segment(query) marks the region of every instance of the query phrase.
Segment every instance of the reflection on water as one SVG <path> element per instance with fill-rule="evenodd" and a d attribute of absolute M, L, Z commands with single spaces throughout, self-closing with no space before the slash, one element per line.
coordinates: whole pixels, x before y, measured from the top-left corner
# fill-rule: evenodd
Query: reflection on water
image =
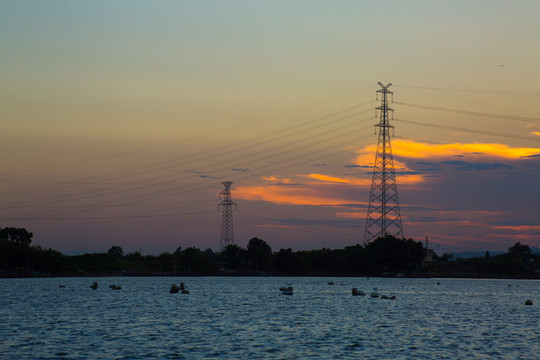
<path fill-rule="evenodd" d="M 540 359 L 540 282 L 520 280 L 409 279 L 353 278 L 238 278 L 214 277 L 173 278 L 84 278 L 0 279 L 0 359 L 112 359 L 170 358 L 175 359 L 250 359 L 257 358 L 286 359 L 299 358 L 332 359 L 360 358 L 365 359 L 453 359 L 461 358 L 509 359 Z M 171 283 L 184 281 L 190 294 L 169 293 Z M 375 286 L 381 295 L 396 296 L 395 301 L 369 297 Z M 283 296 L 279 287 L 294 286 L 294 296 Z M 367 296 L 351 296 L 353 286 Z M 121 290 L 110 290 L 109 284 L 121 285 Z M 100 284 L 96 290 L 89 288 L 95 280 Z M 534 306 L 524 306 L 526 299 L 532 299 Z"/>

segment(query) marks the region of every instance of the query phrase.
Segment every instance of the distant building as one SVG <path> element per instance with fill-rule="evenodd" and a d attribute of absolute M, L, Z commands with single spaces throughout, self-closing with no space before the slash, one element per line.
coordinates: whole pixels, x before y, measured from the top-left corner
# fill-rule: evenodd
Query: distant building
<path fill-rule="evenodd" d="M 424 259 L 422 264 L 424 268 L 430 268 L 433 262 L 434 249 L 425 249 L 425 254 Z"/>
<path fill-rule="evenodd" d="M 427 235 L 425 241 L 424 245 L 424 249 L 425 253 L 424 258 L 422 265 L 425 268 L 430 268 L 433 262 L 434 249 L 430 249 L 429 246 L 429 241 Z"/>

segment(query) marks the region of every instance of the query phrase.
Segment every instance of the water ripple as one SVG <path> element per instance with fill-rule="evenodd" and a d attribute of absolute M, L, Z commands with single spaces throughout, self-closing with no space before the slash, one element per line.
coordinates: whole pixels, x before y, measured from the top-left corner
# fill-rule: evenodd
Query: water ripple
<path fill-rule="evenodd" d="M 95 279 L 81 278 L 59 279 L 0 279 L 0 359 L 249 359 L 253 358 L 286 359 L 296 358 L 339 359 L 450 359 L 461 358 L 484 359 L 540 359 L 540 311 L 540 282 L 510 280 L 394 279 L 336 278 L 334 287 L 324 278 L 198 278 L 176 279 L 187 284 L 191 294 L 169 294 L 171 278 L 101 278 L 99 289 L 93 290 L 88 287 Z M 396 301 L 350 295 L 352 286 L 368 293 L 376 286 L 381 294 L 397 296 Z M 294 296 L 283 296 L 278 289 L 282 286 L 294 286 Z M 123 290 L 115 291 L 108 288 L 109 282 L 121 285 Z M 531 299 L 535 305 L 524 306 L 525 299 Z"/>

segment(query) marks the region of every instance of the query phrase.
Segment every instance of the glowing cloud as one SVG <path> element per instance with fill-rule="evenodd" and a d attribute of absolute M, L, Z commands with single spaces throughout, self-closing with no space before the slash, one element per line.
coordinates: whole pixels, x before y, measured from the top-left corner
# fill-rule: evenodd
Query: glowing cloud
<path fill-rule="evenodd" d="M 326 182 L 343 183 L 349 183 L 352 181 L 351 180 L 334 177 L 321 174 L 310 174 L 308 175 L 303 175 L 303 176 L 314 179 Z"/>
<path fill-rule="evenodd" d="M 533 148 L 511 147 L 507 145 L 494 143 L 483 143 L 463 144 L 459 143 L 447 144 L 431 144 L 411 141 L 409 140 L 396 140 L 393 144 L 393 152 L 394 156 L 400 156 L 412 158 L 418 158 L 441 157 L 459 155 L 467 153 L 491 155 L 506 158 L 519 158 L 534 155 L 540 153 L 540 148 Z"/>
<path fill-rule="evenodd" d="M 463 144 L 459 143 L 445 144 L 431 144 L 400 139 L 393 142 L 392 149 L 393 155 L 408 158 L 436 158 L 467 154 L 490 155 L 510 159 L 526 157 L 533 155 L 540 154 L 540 148 L 511 147 L 507 145 L 494 143 L 483 143 Z M 373 164 L 373 154 L 376 150 L 375 146 L 370 145 L 359 151 L 356 161 L 356 165 L 368 165 Z M 406 166 L 402 163 L 395 161 L 394 166 L 396 170 L 406 169 Z M 540 135 L 540 132 L 535 132 L 536 135 Z"/>
<path fill-rule="evenodd" d="M 262 201 L 266 201 L 278 204 L 295 205 L 338 205 L 344 203 L 350 203 L 350 199 L 340 198 L 334 197 L 330 192 L 323 193 L 318 189 L 306 185 L 301 187 L 294 187 L 269 185 L 267 186 L 241 186 L 236 189 L 235 194 L 236 199 Z"/>

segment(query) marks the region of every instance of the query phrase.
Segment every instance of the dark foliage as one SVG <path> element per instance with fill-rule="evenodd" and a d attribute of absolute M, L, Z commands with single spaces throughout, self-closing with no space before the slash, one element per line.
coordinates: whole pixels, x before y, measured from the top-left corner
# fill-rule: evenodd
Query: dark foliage
<path fill-rule="evenodd" d="M 435 257 L 435 262 L 426 267 L 422 266 L 425 250 L 422 243 L 409 239 L 400 239 L 390 236 L 379 238 L 363 246 L 358 244 L 340 249 L 321 249 L 305 251 L 294 251 L 290 248 L 273 252 L 269 244 L 258 238 L 252 238 L 245 249 L 231 244 L 220 253 L 214 253 L 210 248 L 203 251 L 195 247 L 182 248 L 178 247 L 174 253 L 165 252 L 157 256 L 144 256 L 138 251 L 124 255 L 121 246 L 113 246 L 105 253 L 97 253 L 72 256 L 66 256 L 52 249 L 44 249 L 39 246 L 30 246 L 32 234 L 25 229 L 5 228 L 0 230 L 0 276 L 73 276 L 96 275 L 155 275 L 159 276 L 176 275 L 255 275 L 260 274 L 302 276 L 341 276 L 378 275 L 391 276 L 399 274 L 409 275 L 452 276 L 492 276 L 533 277 L 539 274 L 540 255 L 532 253 L 529 246 L 517 243 L 508 249 L 508 254 L 454 260 L 451 254 L 444 254 L 440 257 Z"/>

